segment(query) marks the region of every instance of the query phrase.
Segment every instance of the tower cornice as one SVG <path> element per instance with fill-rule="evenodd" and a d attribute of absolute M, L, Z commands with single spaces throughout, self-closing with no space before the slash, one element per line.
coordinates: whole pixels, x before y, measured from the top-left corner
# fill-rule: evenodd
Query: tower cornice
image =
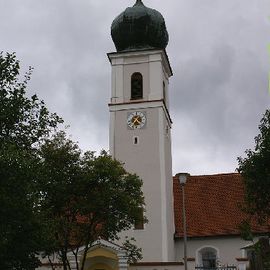
<path fill-rule="evenodd" d="M 110 109 L 110 111 L 130 110 L 141 109 L 149 108 L 162 107 L 166 116 L 167 120 L 170 124 L 171 125 L 173 124 L 169 111 L 164 101 L 164 99 L 159 99 L 161 100 L 157 100 L 139 101 L 126 102 L 118 103 L 109 103 L 108 105 Z"/>
<path fill-rule="evenodd" d="M 124 58 L 129 57 L 140 56 L 147 55 L 145 56 L 153 55 L 159 53 L 162 55 L 162 60 L 167 73 L 169 78 L 170 77 L 173 76 L 173 72 L 172 68 L 170 64 L 169 58 L 165 49 L 146 49 L 148 50 L 143 49 L 141 50 L 134 50 L 118 52 L 113 52 L 107 53 L 108 58 L 111 64 L 114 65 L 113 60 L 114 59 Z"/>

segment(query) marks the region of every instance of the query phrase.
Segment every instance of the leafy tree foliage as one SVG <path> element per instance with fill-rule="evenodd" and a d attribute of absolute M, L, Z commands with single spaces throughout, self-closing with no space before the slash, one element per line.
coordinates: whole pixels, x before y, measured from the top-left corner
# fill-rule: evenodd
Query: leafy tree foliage
<path fill-rule="evenodd" d="M 14 54 L 7 53 L 5 57 L 1 52 L 0 55 L 0 131 L 0 136 L 1 144 L 11 143 L 21 148 L 33 149 L 35 143 L 41 143 L 41 141 L 53 131 L 62 120 L 55 114 L 50 114 L 43 101 L 38 99 L 39 98 L 35 95 L 29 98 L 26 95 L 27 84 L 30 79 L 32 68 L 30 67 L 28 72 L 26 73 L 23 81 L 20 81 L 19 74 L 20 65 Z"/>
<path fill-rule="evenodd" d="M 126 238 L 123 244 L 123 246 L 127 252 L 128 262 L 129 263 L 135 263 L 143 258 L 142 253 L 142 249 L 137 247 L 136 244 L 136 239 L 132 237 L 132 238 L 129 239 L 126 235 Z"/>
<path fill-rule="evenodd" d="M 60 256 L 64 269 L 70 269 L 68 257 L 68 253 L 72 253 L 76 258 L 78 270 L 84 268 L 87 253 L 93 242 L 100 237 L 105 239 L 116 240 L 118 233 L 132 227 L 136 219 L 140 218 L 141 210 L 144 204 L 144 198 L 141 190 L 142 182 L 136 175 L 127 173 L 124 169 L 121 163 L 113 159 L 104 151 L 99 156 L 95 156 L 93 152 L 87 152 L 82 154 L 77 144 L 68 139 L 64 133 L 60 132 L 52 140 L 48 140 L 41 148 L 42 164 L 46 176 L 41 186 L 41 194 L 43 194 L 41 201 L 42 212 L 45 214 L 44 219 L 47 223 L 47 228 L 49 228 L 50 240 L 47 244 L 47 256 L 55 252 Z M 132 249 L 132 256 L 140 258 L 139 251 L 129 240 L 126 247 Z M 83 250 L 79 249 L 84 246 Z"/>
<path fill-rule="evenodd" d="M 37 195 L 33 188 L 36 181 L 37 165 L 37 158 L 36 151 L 38 146 L 57 126 L 62 120 L 55 114 L 50 114 L 43 102 L 38 99 L 36 95 L 29 97 L 26 96 L 26 89 L 32 70 L 30 67 L 23 80 L 24 81 L 20 81 L 19 71 L 20 67 L 19 63 L 14 54 L 6 54 L 0 53 L 0 206 L 0 269 L 29 270 L 35 268 L 38 263 L 35 252 L 39 249 L 39 243 L 41 242 L 40 225 L 37 212 L 35 206 Z"/>
<path fill-rule="evenodd" d="M 239 157 L 238 160 L 239 166 L 238 170 L 243 177 L 245 189 L 245 202 L 244 211 L 249 214 L 249 219 L 242 222 L 240 228 L 242 233 L 242 237 L 246 240 L 253 240 L 254 236 L 252 233 L 252 228 L 250 222 L 254 218 L 261 224 L 267 224 L 270 216 L 270 110 L 267 110 L 260 122 L 259 129 L 260 133 L 255 138 L 255 150 L 247 149 L 245 158 Z M 269 237 L 267 238 L 260 238 L 251 248 L 250 268 L 253 270 L 268 269 L 270 262 L 269 241 Z"/>
<path fill-rule="evenodd" d="M 77 269 L 83 269 L 88 251 L 94 241 L 100 237 L 111 240 L 115 240 L 119 232 L 130 228 L 137 219 L 141 218 L 141 210 L 144 204 L 144 198 L 141 190 L 142 182 L 137 176 L 126 172 L 121 163 L 111 158 L 106 152 L 102 152 L 99 156 L 95 156 L 93 152 L 82 153 L 77 144 L 67 137 L 65 133 L 58 131 L 58 125 L 64 121 L 55 114 L 50 114 L 43 101 L 35 95 L 29 98 L 26 94 L 27 83 L 30 79 L 32 68 L 25 74 L 24 80 L 20 80 L 20 65 L 14 54 L 6 54 L 0 53 L 0 206 L 0 269 L 15 270 L 34 270 L 38 264 L 37 251 L 44 251 L 44 255 L 58 254 L 65 270 L 70 269 L 68 254 L 73 254 L 77 262 Z M 132 259 L 140 258 L 140 251 L 129 239 L 125 245 Z"/>
<path fill-rule="evenodd" d="M 270 110 L 267 110 L 261 120 L 259 127 L 260 134 L 255 137 L 255 149 L 253 150 L 250 149 L 246 150 L 246 158 L 239 157 L 238 160 L 239 166 L 238 170 L 241 174 L 243 176 L 245 188 L 245 193 L 246 211 L 250 214 L 256 217 L 259 222 L 265 222 L 270 216 Z"/>
<path fill-rule="evenodd" d="M 258 241 L 251 246 L 248 247 L 248 252 L 249 266 L 249 270 L 265 270 L 269 269 L 270 265 L 270 252 L 269 239 L 266 237 L 261 237 Z"/>

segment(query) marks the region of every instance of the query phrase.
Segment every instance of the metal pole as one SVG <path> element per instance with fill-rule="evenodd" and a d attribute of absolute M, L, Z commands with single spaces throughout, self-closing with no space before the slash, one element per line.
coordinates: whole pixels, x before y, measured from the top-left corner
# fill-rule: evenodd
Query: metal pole
<path fill-rule="evenodd" d="M 182 184 L 182 194 L 183 204 L 182 202 L 183 208 L 182 210 L 183 214 L 183 224 L 184 240 L 184 266 L 185 268 L 183 269 L 187 270 L 188 269 L 187 266 L 187 237 L 186 220 L 186 216 L 185 199 L 185 193 L 184 184 Z"/>

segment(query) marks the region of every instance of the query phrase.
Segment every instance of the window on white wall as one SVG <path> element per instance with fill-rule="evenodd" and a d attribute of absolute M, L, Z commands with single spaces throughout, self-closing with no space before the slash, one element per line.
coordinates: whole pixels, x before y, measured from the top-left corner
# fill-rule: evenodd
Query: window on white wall
<path fill-rule="evenodd" d="M 138 136 L 134 136 L 133 139 L 133 143 L 134 145 L 138 145 L 139 143 L 139 137 Z"/>
<path fill-rule="evenodd" d="M 213 268 L 217 267 L 217 251 L 215 248 L 209 247 L 205 247 L 200 250 L 199 249 L 198 257 L 199 255 L 198 261 L 199 265 L 205 268 Z"/>

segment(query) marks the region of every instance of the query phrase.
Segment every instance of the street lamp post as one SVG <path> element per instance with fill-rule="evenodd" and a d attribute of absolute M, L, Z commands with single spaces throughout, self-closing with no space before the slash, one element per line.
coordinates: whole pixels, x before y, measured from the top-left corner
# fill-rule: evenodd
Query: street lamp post
<path fill-rule="evenodd" d="M 180 173 L 179 175 L 179 179 L 180 185 L 182 189 L 182 210 L 183 216 L 182 214 L 183 221 L 183 225 L 184 243 L 184 264 L 185 270 L 187 270 L 187 236 L 186 215 L 185 198 L 185 185 L 187 180 L 187 176 L 190 174 L 184 173 Z"/>

